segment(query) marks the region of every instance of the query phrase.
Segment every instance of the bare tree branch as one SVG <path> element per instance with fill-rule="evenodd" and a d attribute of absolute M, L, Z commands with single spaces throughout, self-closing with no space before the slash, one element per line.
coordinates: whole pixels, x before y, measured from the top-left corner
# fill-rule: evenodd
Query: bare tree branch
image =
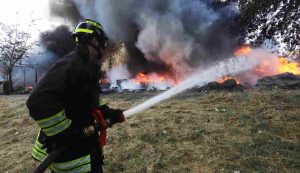
<path fill-rule="evenodd" d="M 12 86 L 13 86 L 12 82 L 12 78 L 13 68 L 16 64 L 21 63 L 24 59 L 28 57 L 28 53 L 33 47 L 33 46 L 37 44 L 37 41 L 29 41 L 31 37 L 30 33 L 21 30 L 19 25 L 15 25 L 11 26 L 1 23 L 0 24 L 0 73 L 8 78 L 10 85 L 10 89 L 12 92 Z"/>

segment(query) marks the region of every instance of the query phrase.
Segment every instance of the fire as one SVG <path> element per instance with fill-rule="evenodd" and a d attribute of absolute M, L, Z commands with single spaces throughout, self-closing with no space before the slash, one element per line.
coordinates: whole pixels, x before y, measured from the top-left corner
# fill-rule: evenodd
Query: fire
<path fill-rule="evenodd" d="M 157 83 L 155 84 L 164 83 L 175 84 L 175 81 L 170 75 L 166 74 L 161 74 L 155 73 L 145 74 L 141 72 L 137 74 L 134 79 L 134 82 L 138 84 L 144 84 Z"/>
<path fill-rule="evenodd" d="M 140 73 L 137 74 L 135 78 L 135 82 L 139 84 L 140 83 L 150 83 L 150 81 L 148 77 L 144 74 L 140 72 Z"/>
<path fill-rule="evenodd" d="M 278 59 L 273 61 L 271 61 L 265 60 L 252 71 L 256 74 L 258 74 L 263 77 L 264 76 L 281 74 L 282 73 L 291 73 L 295 75 L 300 75 L 300 64 L 296 62 L 289 62 L 287 58 L 283 57 L 278 57 Z M 234 52 L 234 55 L 237 56 L 249 55 L 251 53 L 252 49 L 251 47 L 247 45 L 243 45 Z"/>
<path fill-rule="evenodd" d="M 252 80 L 255 81 L 260 78 L 262 78 L 266 76 L 270 76 L 277 75 L 283 73 L 291 73 L 295 75 L 300 75 L 300 63 L 294 62 L 289 62 L 289 60 L 288 59 L 284 57 L 280 57 L 276 58 L 277 57 L 271 58 L 272 59 L 265 57 L 267 58 L 263 61 L 250 72 L 249 72 L 245 74 L 241 74 L 234 77 L 226 76 L 222 78 L 217 80 L 217 82 L 222 83 L 225 81 L 229 79 L 235 79 L 239 85 L 241 83 L 246 84 L 249 82 L 251 83 Z M 234 52 L 235 57 L 243 56 L 247 56 L 253 51 L 251 47 L 247 45 L 243 45 Z"/>
<path fill-rule="evenodd" d="M 236 76 L 226 76 L 217 80 L 217 82 L 222 83 L 229 79 L 235 79 L 238 84 L 247 84 L 251 83 L 262 77 L 275 75 L 283 73 L 292 73 L 295 75 L 300 75 L 300 64 L 296 62 L 289 62 L 287 58 L 281 57 L 276 58 L 276 56 L 270 59 L 266 57 L 264 61 L 263 61 L 251 71 L 243 74 L 239 74 Z M 147 74 L 140 72 L 134 77 L 134 82 L 138 84 L 158 84 L 167 83 L 173 85 L 173 86 L 179 83 L 174 75 L 170 75 L 168 72 L 164 73 L 153 73 Z M 249 55 L 253 50 L 249 45 L 243 45 L 234 52 L 234 54 L 236 57 Z"/>
<path fill-rule="evenodd" d="M 280 58 L 279 59 L 279 64 L 280 62 L 279 69 L 279 73 L 285 73 L 287 72 L 292 73 L 296 75 L 300 75 L 300 64 L 296 62 L 289 62 L 287 58 L 282 57 Z"/>
<path fill-rule="evenodd" d="M 160 81 L 165 81 L 165 78 L 162 76 L 160 76 Z"/>
<path fill-rule="evenodd" d="M 221 78 L 217 80 L 218 83 L 222 83 L 229 79 L 235 79 L 238 85 L 239 84 L 242 82 L 240 80 L 234 77 L 224 76 L 226 77 Z"/>
<path fill-rule="evenodd" d="M 103 84 L 108 84 L 109 83 L 108 79 L 102 79 L 98 81 L 100 82 L 98 83 Z"/>
<path fill-rule="evenodd" d="M 296 62 L 289 62 L 287 58 L 281 57 L 280 57 L 275 61 L 277 62 L 264 61 L 258 66 L 254 70 L 256 74 L 260 74 L 261 76 L 274 75 L 275 75 L 283 73 L 291 73 L 295 75 L 300 75 L 300 64 Z"/>
<path fill-rule="evenodd" d="M 248 55 L 252 50 L 252 48 L 251 47 L 247 45 L 244 45 L 242 46 L 235 51 L 234 54 L 235 56 L 239 56 Z"/>
<path fill-rule="evenodd" d="M 262 76 L 273 75 L 278 74 L 278 70 L 276 66 L 274 69 L 274 65 L 275 67 L 276 65 L 275 66 L 276 62 L 271 62 L 267 60 L 265 60 L 254 69 L 254 73 L 259 75 Z"/>

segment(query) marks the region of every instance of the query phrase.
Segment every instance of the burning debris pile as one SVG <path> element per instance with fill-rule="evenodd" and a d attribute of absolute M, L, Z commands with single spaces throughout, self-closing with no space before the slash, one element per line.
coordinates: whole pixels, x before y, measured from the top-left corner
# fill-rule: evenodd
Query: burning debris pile
<path fill-rule="evenodd" d="M 153 90 L 166 90 L 176 85 L 176 79 L 171 76 L 168 74 L 160 74 L 154 73 L 146 74 L 141 72 L 137 74 L 134 78 L 130 79 L 127 76 L 130 76 L 128 72 L 124 72 L 128 74 L 129 75 L 125 75 L 123 79 L 118 78 L 112 84 L 108 83 L 108 81 L 113 81 L 114 77 L 111 75 L 113 75 L 111 70 L 109 73 L 110 77 L 111 76 L 110 80 L 105 80 L 100 82 L 105 89 L 103 90 L 108 91 L 106 90 L 115 91 L 146 91 Z M 123 68 L 121 67 L 117 67 L 118 69 Z M 120 76 L 117 72 L 117 77 Z"/>
<path fill-rule="evenodd" d="M 197 90 L 201 91 L 216 90 L 220 90 L 235 91 L 242 91 L 244 88 L 244 86 L 238 82 L 239 81 L 233 78 L 229 78 L 225 80 L 220 80 L 213 82 L 208 83 L 207 85 Z"/>
<path fill-rule="evenodd" d="M 297 88 L 298 84 L 298 79 L 297 75 L 300 75 L 300 64 L 296 62 L 289 62 L 288 58 L 281 57 L 264 49 L 253 49 L 249 46 L 245 45 L 233 52 L 235 58 L 240 58 L 244 56 L 252 58 L 262 57 L 263 59 L 259 64 L 252 69 L 245 72 L 241 72 L 233 76 L 224 76 L 214 82 L 210 82 L 205 86 L 200 88 L 201 91 L 206 90 L 237 90 L 239 91 L 245 88 L 251 88 L 255 87 L 264 88 L 276 87 L 276 86 L 284 88 Z M 109 80 L 112 81 L 122 74 L 123 80 L 117 80 L 116 85 L 112 85 L 119 91 L 123 90 L 128 91 L 161 90 L 165 90 L 169 88 L 177 85 L 182 82 L 182 79 L 175 76 L 170 75 L 170 73 L 154 73 L 146 74 L 141 72 L 134 76 L 135 77 L 130 78 L 130 73 L 128 72 L 126 67 L 121 67 L 122 70 L 120 70 L 120 66 L 112 70 L 109 74 Z M 184 77 L 188 78 L 189 74 Z M 191 74 L 194 73 L 191 69 Z M 115 70 L 119 67 L 118 71 Z M 289 82 L 286 81 L 288 78 Z M 265 77 L 270 76 L 272 77 Z"/>
<path fill-rule="evenodd" d="M 278 87 L 288 89 L 300 88 L 299 82 L 300 74 L 300 64 L 296 62 L 291 62 L 286 58 L 277 56 L 271 59 L 265 58 L 267 59 L 253 69 L 249 71 L 241 73 L 235 76 L 226 76 L 214 82 L 208 83 L 208 85 L 200 89 L 203 90 L 241 90 L 246 87 L 247 88 L 257 87 L 260 88 L 273 88 Z M 246 56 L 251 54 L 254 50 L 249 46 L 242 46 L 240 49 L 236 50 L 234 54 L 237 58 L 240 56 Z M 263 51 L 258 54 L 264 53 Z M 250 56 L 255 56 L 254 54 Z"/>

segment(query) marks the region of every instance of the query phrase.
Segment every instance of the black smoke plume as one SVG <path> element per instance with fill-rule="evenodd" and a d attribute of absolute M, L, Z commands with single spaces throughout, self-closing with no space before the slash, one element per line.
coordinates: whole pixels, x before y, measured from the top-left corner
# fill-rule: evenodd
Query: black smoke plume
<path fill-rule="evenodd" d="M 49 0 L 50 15 L 55 18 L 56 17 L 62 19 L 64 19 L 64 21 L 69 23 L 74 24 L 80 19 L 81 19 L 81 16 L 79 12 L 76 7 L 75 2 L 74 4 L 73 0 L 51 0 L 50 2 Z"/>
<path fill-rule="evenodd" d="M 39 37 L 39 42 L 41 46 L 45 49 L 42 54 L 43 58 L 36 59 L 31 61 L 36 61 L 43 74 L 46 71 L 60 58 L 61 58 L 75 48 L 75 44 L 71 35 L 71 30 L 70 25 L 75 25 L 78 20 L 82 18 L 73 0 L 50 0 L 49 3 L 49 7 L 50 15 L 52 20 L 59 20 L 65 23 L 51 30 L 46 31 L 41 33 Z"/>
<path fill-rule="evenodd" d="M 75 45 L 75 43 L 72 37 L 71 36 L 72 32 L 70 30 L 68 26 L 62 25 L 60 26 L 59 26 L 53 30 L 47 31 L 40 34 L 40 44 L 45 48 L 53 53 L 59 57 L 61 57 L 65 55 L 74 49 Z"/>

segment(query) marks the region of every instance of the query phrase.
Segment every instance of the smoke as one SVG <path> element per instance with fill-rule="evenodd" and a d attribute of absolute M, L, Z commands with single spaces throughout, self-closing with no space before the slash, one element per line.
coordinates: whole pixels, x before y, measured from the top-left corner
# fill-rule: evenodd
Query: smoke
<path fill-rule="evenodd" d="M 142 86 L 139 84 L 135 82 L 133 81 L 135 80 L 127 80 L 129 81 L 125 81 L 121 83 L 121 86 L 122 90 L 132 90 L 134 91 L 142 89 Z"/>
<path fill-rule="evenodd" d="M 245 56 L 236 58 L 236 57 L 228 59 L 224 61 L 219 62 L 205 69 L 200 67 L 191 77 L 167 91 L 154 97 L 139 105 L 124 112 L 125 117 L 127 118 L 133 115 L 143 111 L 159 103 L 164 100 L 168 99 L 184 91 L 197 85 L 200 87 L 205 85 L 209 82 L 214 81 L 226 75 L 232 75 L 234 76 L 244 71 L 252 70 L 254 68 L 258 65 L 263 63 L 265 61 L 274 61 L 277 57 L 268 52 L 260 50 L 256 50 L 252 52 L 255 52 Z"/>
<path fill-rule="evenodd" d="M 253 87 L 257 82 L 257 80 L 262 78 L 266 76 L 271 76 L 281 73 L 278 71 L 280 64 L 279 59 L 279 55 L 275 53 L 272 53 L 272 50 L 264 48 L 259 48 L 261 49 L 256 49 L 247 55 L 247 56 L 252 57 L 262 57 L 265 59 L 263 60 L 262 60 L 260 65 L 255 68 L 254 70 L 241 73 L 235 76 L 242 81 L 240 82 L 245 86 Z"/>
<path fill-rule="evenodd" d="M 56 1 L 50 0 L 49 3 L 49 8 L 50 16 L 57 19 L 63 19 L 63 22 L 66 23 L 73 25 L 80 19 L 81 19 L 81 16 L 74 3 L 73 0 L 54 0 Z"/>
<path fill-rule="evenodd" d="M 73 40 L 71 36 L 71 31 L 70 27 L 74 27 L 74 26 L 81 18 L 81 16 L 73 0 L 57 0 L 53 1 L 49 1 L 49 9 L 50 17 L 55 20 L 59 20 L 63 24 L 51 30 L 46 31 L 41 33 L 39 41 L 42 46 L 49 51 L 53 53 L 58 57 L 61 57 L 73 50 L 75 46 L 75 42 Z"/>
<path fill-rule="evenodd" d="M 115 84 L 115 85 L 117 84 L 117 80 L 122 79 L 129 79 L 131 76 L 128 70 L 126 65 L 122 66 L 118 66 L 113 68 L 107 73 L 109 80 L 111 84 Z"/>
<path fill-rule="evenodd" d="M 110 39 L 117 43 L 125 43 L 127 54 L 126 62 L 128 69 L 132 76 L 141 71 L 145 73 L 160 72 L 168 72 L 176 78 L 181 79 L 185 77 L 201 64 L 209 64 L 216 61 L 230 56 L 233 50 L 238 44 L 240 36 L 240 31 L 237 4 L 212 0 L 149 0 L 145 1 L 123 0 L 59 0 L 55 1 L 50 1 L 50 15 L 56 19 L 61 19 L 69 24 L 73 25 L 81 18 L 90 18 L 99 21 L 104 27 Z M 69 41 L 69 29 L 65 26 L 60 26 L 52 31 L 41 34 L 41 42 L 44 47 L 55 54 L 60 57 L 70 51 L 74 44 Z"/>
<path fill-rule="evenodd" d="M 75 42 L 73 40 L 71 36 L 71 32 L 72 33 L 68 27 L 64 25 L 60 25 L 62 26 L 59 26 L 53 30 L 47 31 L 40 34 L 40 39 L 39 41 L 42 46 L 52 52 L 58 56 L 62 56 L 68 53 L 72 50 L 73 50 L 75 46 Z"/>
<path fill-rule="evenodd" d="M 38 54 L 33 55 L 35 54 L 30 55 L 31 58 L 26 62 L 30 64 L 35 64 L 39 66 L 39 72 L 44 73 L 60 58 L 61 58 L 75 48 L 75 43 L 72 38 L 71 36 L 71 32 L 68 26 L 62 25 L 61 25 L 51 30 L 49 30 L 41 33 L 39 37 L 39 42 L 40 46 L 39 50 L 35 50 L 34 52 L 38 52 Z"/>
<path fill-rule="evenodd" d="M 29 54 L 28 58 L 24 59 L 24 60 L 21 65 L 16 65 L 13 70 L 13 83 L 15 88 L 26 86 L 24 87 L 36 85 L 35 84 L 37 78 L 37 80 L 41 79 L 48 70 L 50 66 L 51 66 L 55 63 L 57 59 L 57 55 L 56 55 L 52 52 L 42 47 L 35 47 Z M 37 74 L 36 72 L 37 69 Z"/>
<path fill-rule="evenodd" d="M 18 66 L 13 68 L 13 85 L 14 89 L 24 88 L 28 86 L 33 86 L 31 85 L 35 84 L 35 73 L 34 69 L 24 67 L 20 67 Z"/>
<path fill-rule="evenodd" d="M 38 67 L 38 78 L 40 79 L 57 60 L 65 55 L 71 51 L 75 48 L 75 43 L 71 37 L 71 33 L 70 26 L 73 26 L 81 18 L 80 14 L 72 0 L 60 0 L 52 1 L 48 1 L 50 18 L 53 21 L 57 23 L 64 23 L 50 30 L 45 31 L 40 33 L 39 38 L 39 46 L 34 48 L 31 52 L 28 59 L 23 62 L 26 64 L 30 64 Z M 15 73 L 16 84 L 18 85 L 23 84 L 24 72 L 20 69 L 16 68 Z M 31 72 L 30 68 L 26 67 L 25 74 L 25 80 L 30 82 L 27 84 L 34 84 L 29 80 L 35 79 L 35 73 Z"/>
<path fill-rule="evenodd" d="M 139 71 L 155 72 L 160 71 L 167 71 L 171 69 L 176 73 L 177 77 L 182 77 L 201 64 L 207 64 L 228 57 L 237 45 L 240 37 L 240 30 L 238 22 L 238 14 L 236 5 L 215 5 L 215 0 L 148 0 L 144 1 L 124 0 L 96 0 L 92 1 L 84 0 L 74 0 L 83 17 L 88 18 L 92 18 L 102 23 L 110 39 L 116 42 L 125 42 L 128 53 L 128 68 L 133 75 Z"/>
<path fill-rule="evenodd" d="M 43 75 L 57 60 L 65 55 L 71 51 L 75 48 L 75 44 L 71 36 L 70 26 L 74 27 L 73 26 L 81 17 L 79 12 L 74 4 L 73 0 L 58 0 L 54 1 L 50 0 L 49 3 L 49 13 L 51 21 L 55 20 L 58 23 L 64 23 L 56 27 L 51 30 L 45 31 L 39 34 L 39 41 L 40 47 L 35 48 L 39 50 L 34 50 L 35 54 L 31 54 L 29 59 L 25 61 L 28 64 L 33 64 L 38 66 L 39 72 L 39 77 L 43 76 Z"/>

